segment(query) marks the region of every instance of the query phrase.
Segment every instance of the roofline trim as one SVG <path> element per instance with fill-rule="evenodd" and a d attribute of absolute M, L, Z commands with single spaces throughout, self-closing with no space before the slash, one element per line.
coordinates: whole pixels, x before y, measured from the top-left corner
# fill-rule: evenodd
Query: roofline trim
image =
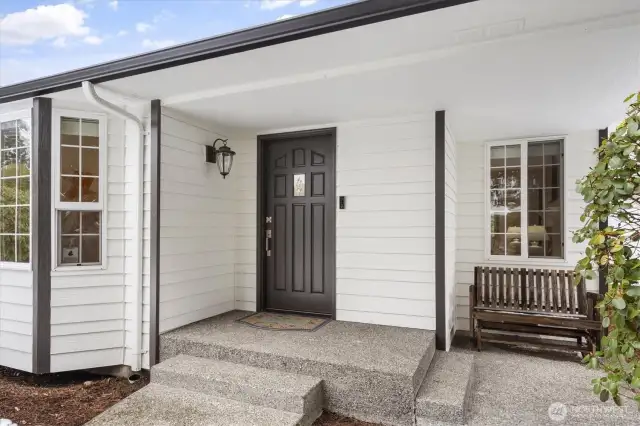
<path fill-rule="evenodd" d="M 0 104 L 81 87 L 82 81 L 89 81 L 95 84 L 233 54 L 348 29 L 477 1 L 472 0 L 366 0 L 290 19 L 267 24 L 188 43 L 161 50 L 146 53 L 21 83 L 0 88 Z"/>

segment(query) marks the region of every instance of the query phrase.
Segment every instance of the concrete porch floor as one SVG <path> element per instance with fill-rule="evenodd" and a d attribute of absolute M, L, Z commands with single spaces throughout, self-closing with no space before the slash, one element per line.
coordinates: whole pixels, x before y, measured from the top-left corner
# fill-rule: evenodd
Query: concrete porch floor
<path fill-rule="evenodd" d="M 258 329 L 235 321 L 252 313 L 244 311 L 233 311 L 180 328 L 161 335 L 161 361 L 173 356 L 171 343 L 177 340 L 188 340 L 193 342 L 210 343 L 226 347 L 328 363 L 332 363 L 385 373 L 422 376 L 417 378 L 420 382 L 426 371 L 421 372 L 417 370 L 426 354 L 425 350 L 433 345 L 435 333 L 431 331 L 338 321 L 332 321 L 314 332 L 298 331 L 278 331 Z"/>
<path fill-rule="evenodd" d="M 640 413 L 635 403 L 631 400 L 624 400 L 624 407 L 618 407 L 611 401 L 603 403 L 592 392 L 591 379 L 603 375 L 601 371 L 590 370 L 580 363 L 578 355 L 574 355 L 551 352 L 499 347 L 489 344 L 480 353 L 469 347 L 468 336 L 454 339 L 453 353 L 473 353 L 475 357 L 475 383 L 468 425 L 473 426 L 513 426 L 596 425 L 635 426 L 640 425 Z M 552 418 L 549 411 L 551 405 L 556 409 Z M 421 426 L 436 423 L 423 423 Z"/>
<path fill-rule="evenodd" d="M 261 368 L 318 377 L 324 380 L 325 408 L 331 411 L 369 421 L 390 424 L 413 424 L 415 397 L 425 377 L 435 351 L 435 334 L 431 331 L 336 321 L 332 321 L 314 332 L 261 330 L 235 321 L 251 313 L 240 311 L 232 311 L 161 335 L 161 360 L 163 361 L 181 354 L 236 363 Z"/>

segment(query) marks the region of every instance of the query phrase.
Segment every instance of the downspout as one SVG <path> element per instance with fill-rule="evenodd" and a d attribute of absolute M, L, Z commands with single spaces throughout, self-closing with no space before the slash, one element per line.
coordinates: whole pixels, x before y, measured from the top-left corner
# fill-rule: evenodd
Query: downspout
<path fill-rule="evenodd" d="M 137 156 L 136 161 L 137 166 L 134 176 L 134 210 L 136 218 L 136 232 L 137 236 L 134 240 L 136 261 L 134 263 L 135 288 L 133 306 L 134 304 L 134 322 L 137 328 L 135 335 L 133 352 L 134 360 L 131 367 L 133 371 L 140 371 L 142 367 L 142 345 L 143 323 L 142 313 L 143 295 L 142 259 L 143 253 L 142 247 L 143 229 L 143 195 L 144 139 L 146 132 L 142 119 L 118 106 L 98 96 L 92 83 L 88 81 L 82 81 L 82 88 L 86 99 L 106 111 L 127 120 L 133 121 L 138 127 L 138 139 L 135 152 Z"/>

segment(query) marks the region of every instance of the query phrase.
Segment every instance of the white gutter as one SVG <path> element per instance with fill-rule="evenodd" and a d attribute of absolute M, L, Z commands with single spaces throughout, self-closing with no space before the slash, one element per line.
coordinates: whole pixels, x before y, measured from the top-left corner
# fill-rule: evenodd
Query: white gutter
<path fill-rule="evenodd" d="M 142 316 L 143 292 L 143 280 L 142 271 L 143 251 L 142 247 L 143 231 L 143 193 L 144 139 L 146 132 L 142 119 L 118 106 L 98 96 L 92 83 L 88 81 L 82 81 L 82 88 L 85 96 L 88 100 L 102 109 L 127 120 L 133 121 L 138 127 L 138 137 L 134 152 L 135 156 L 134 163 L 138 166 L 134 168 L 133 179 L 135 183 L 133 191 L 134 199 L 133 208 L 136 220 L 136 229 L 134 238 L 135 250 L 135 260 L 133 264 L 133 274 L 135 278 L 135 288 L 133 304 L 134 308 L 134 316 L 133 321 L 136 327 L 133 351 L 134 360 L 131 366 L 133 371 L 140 371 L 142 367 L 142 350 L 143 320 Z"/>

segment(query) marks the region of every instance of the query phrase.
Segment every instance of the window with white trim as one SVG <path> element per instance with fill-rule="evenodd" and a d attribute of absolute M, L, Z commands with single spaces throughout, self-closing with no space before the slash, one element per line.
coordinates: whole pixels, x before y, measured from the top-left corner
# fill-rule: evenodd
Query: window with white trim
<path fill-rule="evenodd" d="M 530 258 L 564 259 L 564 198 L 563 139 L 551 140 L 533 140 L 503 143 L 493 143 L 489 145 L 487 172 L 489 222 L 488 253 L 491 258 L 525 259 Z"/>
<path fill-rule="evenodd" d="M 103 115 L 61 111 L 56 111 L 54 115 L 55 173 L 54 191 L 55 195 L 55 225 L 56 267 L 99 266 L 104 264 L 104 209 L 106 170 L 104 159 L 106 147 L 105 119 Z"/>
<path fill-rule="evenodd" d="M 0 117 L 0 260 L 0 264 L 28 264 L 30 260 L 30 242 L 31 158 L 31 120 L 30 110 L 14 114 L 7 114 Z"/>

